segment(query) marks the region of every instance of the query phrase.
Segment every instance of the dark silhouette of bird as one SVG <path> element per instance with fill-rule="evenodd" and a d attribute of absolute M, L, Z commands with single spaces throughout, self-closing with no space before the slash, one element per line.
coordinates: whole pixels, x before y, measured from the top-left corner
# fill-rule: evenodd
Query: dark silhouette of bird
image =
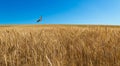
<path fill-rule="evenodd" d="M 40 17 L 37 21 L 37 22 L 41 22 L 42 20 L 42 16 L 40 16 Z"/>

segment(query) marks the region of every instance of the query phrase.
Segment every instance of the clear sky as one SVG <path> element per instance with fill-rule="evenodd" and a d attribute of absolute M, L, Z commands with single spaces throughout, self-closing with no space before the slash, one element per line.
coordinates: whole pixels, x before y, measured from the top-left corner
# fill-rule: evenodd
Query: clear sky
<path fill-rule="evenodd" d="M 0 0 L 0 24 L 107 24 L 120 25 L 120 0 Z M 43 21 L 40 23 L 36 23 L 36 20 L 42 15 L 43 17 Z"/>

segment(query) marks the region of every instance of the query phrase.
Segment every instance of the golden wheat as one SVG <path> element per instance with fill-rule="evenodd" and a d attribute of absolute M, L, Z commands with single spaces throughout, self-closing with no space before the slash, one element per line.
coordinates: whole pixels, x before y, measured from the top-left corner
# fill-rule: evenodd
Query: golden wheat
<path fill-rule="evenodd" d="M 120 66 L 120 27 L 118 26 L 89 26 L 69 25 L 38 25 L 36 26 L 16 26 L 0 27 L 0 66 Z"/>

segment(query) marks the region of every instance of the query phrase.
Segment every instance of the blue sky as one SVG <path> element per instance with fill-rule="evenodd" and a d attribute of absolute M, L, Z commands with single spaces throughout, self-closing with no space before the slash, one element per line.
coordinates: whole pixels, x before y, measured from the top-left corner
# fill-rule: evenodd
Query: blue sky
<path fill-rule="evenodd" d="M 0 24 L 105 24 L 120 25 L 120 0 L 0 0 Z M 36 20 L 42 15 L 43 17 L 43 21 L 40 23 L 36 23 Z"/>

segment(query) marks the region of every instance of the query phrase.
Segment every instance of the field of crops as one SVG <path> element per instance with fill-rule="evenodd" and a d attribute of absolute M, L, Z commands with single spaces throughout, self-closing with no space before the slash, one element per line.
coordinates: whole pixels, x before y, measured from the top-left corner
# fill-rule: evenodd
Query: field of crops
<path fill-rule="evenodd" d="M 93 26 L 85 25 L 87 26 L 75 25 L 32 25 L 28 26 L 1 26 L 0 29 L 0 66 L 120 66 L 120 26 Z"/>

